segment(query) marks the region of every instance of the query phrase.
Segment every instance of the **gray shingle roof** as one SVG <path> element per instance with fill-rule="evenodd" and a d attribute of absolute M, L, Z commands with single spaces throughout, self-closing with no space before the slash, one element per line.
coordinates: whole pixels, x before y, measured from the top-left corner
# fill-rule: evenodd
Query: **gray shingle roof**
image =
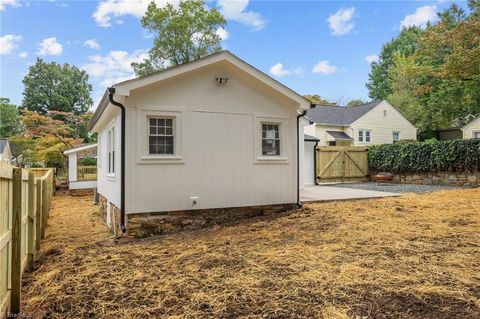
<path fill-rule="evenodd" d="M 350 136 L 343 132 L 337 131 L 325 131 L 336 140 L 353 140 Z"/>
<path fill-rule="evenodd" d="M 383 101 L 376 101 L 353 107 L 337 106 L 324 106 L 318 105 L 314 108 L 308 110 L 306 116 L 310 119 L 316 123 L 336 125 L 349 125 L 381 103 Z"/>
<path fill-rule="evenodd" d="M 306 134 L 304 134 L 304 141 L 319 141 L 319 139 L 313 136 Z"/>
<path fill-rule="evenodd" d="M 6 140 L 2 140 L 4 139 L 0 140 L 0 153 L 2 153 L 3 152 L 5 148 L 8 143 L 8 141 Z"/>

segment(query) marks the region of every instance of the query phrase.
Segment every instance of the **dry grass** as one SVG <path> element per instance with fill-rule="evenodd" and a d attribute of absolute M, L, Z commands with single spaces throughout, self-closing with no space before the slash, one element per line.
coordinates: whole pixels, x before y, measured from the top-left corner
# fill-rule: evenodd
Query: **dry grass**
<path fill-rule="evenodd" d="M 110 246 L 100 246 L 95 242 L 107 240 L 110 235 L 99 222 L 89 198 L 56 197 L 54 202 L 46 238 L 42 249 L 43 255 L 35 272 L 26 276 L 24 291 L 24 311 L 37 317 L 58 318 L 238 318 L 480 318 L 480 189 L 435 192 L 427 195 L 407 195 L 400 198 L 318 204 L 312 204 L 301 210 L 273 218 L 258 219 L 215 229 L 182 233 Z"/>

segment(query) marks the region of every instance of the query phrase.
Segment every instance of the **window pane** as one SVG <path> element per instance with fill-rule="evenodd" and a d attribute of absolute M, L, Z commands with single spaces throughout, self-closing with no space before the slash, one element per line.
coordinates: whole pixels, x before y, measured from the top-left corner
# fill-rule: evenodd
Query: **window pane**
<path fill-rule="evenodd" d="M 262 155 L 271 156 L 276 156 L 280 155 L 280 151 L 279 128 L 279 124 L 262 124 Z"/>
<path fill-rule="evenodd" d="M 149 153 L 152 154 L 173 154 L 174 152 L 174 137 L 172 136 L 150 136 L 149 139 Z"/>

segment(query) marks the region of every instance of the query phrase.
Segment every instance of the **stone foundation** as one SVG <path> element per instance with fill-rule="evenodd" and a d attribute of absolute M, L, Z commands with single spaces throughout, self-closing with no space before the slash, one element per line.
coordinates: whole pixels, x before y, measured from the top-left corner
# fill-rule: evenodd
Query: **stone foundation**
<path fill-rule="evenodd" d="M 191 230 L 234 221 L 250 217 L 271 215 L 296 208 L 296 204 L 282 204 L 280 205 L 252 206 L 248 207 L 225 208 L 196 210 L 174 211 L 170 212 L 154 213 L 129 214 L 126 216 L 127 222 L 127 233 L 132 236 L 137 237 L 148 237 L 157 234 L 162 234 L 174 232 L 182 230 Z"/>
<path fill-rule="evenodd" d="M 158 234 L 162 234 L 176 232 L 182 230 L 191 230 L 234 221 L 257 216 L 266 216 L 276 214 L 296 208 L 296 204 L 281 204 L 277 205 L 270 205 L 243 207 L 193 210 L 189 210 L 165 212 L 151 213 L 127 214 L 126 217 L 127 234 L 139 238 L 147 237 Z M 99 194 L 99 216 L 107 223 L 107 216 L 108 204 L 111 209 L 109 216 L 110 228 L 115 236 L 121 236 L 120 219 L 120 209 L 113 204 L 108 202 L 107 198 Z"/>
<path fill-rule="evenodd" d="M 94 189 L 88 188 L 90 189 L 75 189 L 69 190 L 69 195 L 76 197 L 79 196 L 83 196 L 92 195 L 92 197 L 94 193 Z"/>
<path fill-rule="evenodd" d="M 480 187 L 480 172 L 468 173 L 442 172 L 438 172 L 436 173 L 410 173 L 394 174 L 393 183 L 410 184 L 440 185 L 450 185 L 470 187 Z M 377 173 L 375 172 L 371 172 L 370 175 L 372 177 Z"/>

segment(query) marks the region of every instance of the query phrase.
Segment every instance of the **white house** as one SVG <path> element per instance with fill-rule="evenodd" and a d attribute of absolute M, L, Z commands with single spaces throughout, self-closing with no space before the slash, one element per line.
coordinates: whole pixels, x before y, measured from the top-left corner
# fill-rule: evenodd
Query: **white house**
<path fill-rule="evenodd" d="M 298 94 L 227 51 L 223 51 L 189 63 L 170 68 L 147 76 L 115 84 L 105 92 L 89 125 L 90 130 L 98 133 L 98 191 L 100 195 L 101 211 L 117 235 L 121 229 L 138 237 L 183 228 L 188 228 L 287 209 L 298 203 L 299 169 L 297 157 L 299 142 L 298 118 L 310 107 L 310 102 Z"/>
<path fill-rule="evenodd" d="M 480 116 L 478 117 L 461 128 L 463 139 L 478 138 L 480 138 Z"/>
<path fill-rule="evenodd" d="M 403 139 L 411 139 L 416 140 L 417 136 L 417 128 L 412 124 L 398 111 L 389 103 L 385 100 L 365 104 L 353 107 L 331 106 L 323 106 L 317 105 L 315 108 L 309 109 L 306 116 L 315 123 L 305 127 L 305 134 L 313 136 L 319 139 L 319 146 L 341 146 L 345 145 L 362 146 L 366 146 L 374 144 L 391 144 Z"/>
<path fill-rule="evenodd" d="M 9 142 L 6 140 L 0 140 L 0 161 L 2 161 L 11 164 L 12 162 L 12 155 Z"/>

